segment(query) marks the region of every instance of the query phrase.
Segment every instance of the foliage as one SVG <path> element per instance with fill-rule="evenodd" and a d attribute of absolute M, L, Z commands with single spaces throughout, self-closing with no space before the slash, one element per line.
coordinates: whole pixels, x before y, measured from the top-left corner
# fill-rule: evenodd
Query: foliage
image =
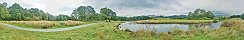
<path fill-rule="evenodd" d="M 41 10 L 40 10 L 37 8 L 29 8 L 31 9 L 22 8 L 19 4 L 15 3 L 11 6 L 8 8 L 7 7 L 7 3 L 4 3 L 0 5 L 0 12 L 1 18 L 0 16 L 1 19 L 0 20 L 27 20 L 25 21 L 32 20 L 56 20 L 54 16 L 49 14 L 50 13 L 46 13 Z"/>
<path fill-rule="evenodd" d="M 5 2 L 1 4 L 0 2 L 0 20 L 5 20 L 10 17 L 9 10 L 7 8 L 7 3 L 6 4 Z"/>
<path fill-rule="evenodd" d="M 244 19 L 244 12 L 243 15 L 242 13 L 240 17 L 243 19 Z"/>
<path fill-rule="evenodd" d="M 77 21 L 3 21 L 3 23 L 6 23 L 18 26 L 22 27 L 31 28 L 45 29 L 54 28 L 61 28 L 65 27 L 78 26 L 83 24 L 87 24 L 88 23 Z"/>
<path fill-rule="evenodd" d="M 67 20 L 65 21 L 69 20 L 69 16 L 60 14 L 61 15 L 59 15 L 55 18 L 59 21 L 64 21 Z"/>
<path fill-rule="evenodd" d="M 204 23 L 211 23 L 215 21 L 213 20 L 175 20 L 169 19 L 167 20 L 146 20 L 136 21 L 136 23 L 143 24 L 191 24 Z"/>
<path fill-rule="evenodd" d="M 95 20 L 91 17 L 93 17 L 97 14 L 94 9 L 93 7 L 89 6 L 81 6 L 79 7 L 73 11 L 72 15 L 71 13 L 71 18 L 75 20 L 79 20 L 86 21 Z"/>
<path fill-rule="evenodd" d="M 241 15 L 233 15 L 231 16 L 229 17 L 231 18 L 241 18 Z"/>
<path fill-rule="evenodd" d="M 104 14 L 105 20 L 110 22 L 110 20 L 115 20 L 116 16 L 117 17 L 115 12 L 108 8 L 102 8 L 101 7 L 100 12 L 103 16 Z"/>
<path fill-rule="evenodd" d="M 0 16 L 1 14 L 0 18 L 1 18 L 0 20 L 5 20 L 12 21 L 10 20 L 23 21 L 37 21 L 41 20 L 56 21 L 72 20 L 79 21 L 105 21 L 103 20 L 109 21 L 113 20 L 114 21 L 124 21 L 139 20 L 144 20 L 152 18 L 148 16 L 141 16 L 127 17 L 123 17 L 117 16 L 116 11 L 115 13 L 112 9 L 106 8 L 101 8 L 100 10 L 100 14 L 96 13 L 96 12 L 93 7 L 89 6 L 81 6 L 74 10 L 73 11 L 71 15 L 70 16 L 59 14 L 61 15 L 55 16 L 54 16 L 37 8 L 29 8 L 31 9 L 22 8 L 19 4 L 15 3 L 11 6 L 8 9 L 6 5 L 8 4 L 7 3 L 4 3 L 0 5 Z"/>
<path fill-rule="evenodd" d="M 193 12 L 189 12 L 188 15 L 188 19 L 213 19 L 214 18 L 214 14 L 210 11 L 206 11 L 202 9 L 197 9 Z"/>
<path fill-rule="evenodd" d="M 142 20 L 153 19 L 152 17 L 146 16 L 134 16 L 132 17 L 117 17 L 117 20 L 122 21 L 129 21 Z"/>

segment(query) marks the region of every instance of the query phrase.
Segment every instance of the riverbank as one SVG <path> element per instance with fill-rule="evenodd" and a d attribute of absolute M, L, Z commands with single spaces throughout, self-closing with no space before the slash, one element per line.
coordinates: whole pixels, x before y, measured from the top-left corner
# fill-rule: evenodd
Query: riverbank
<path fill-rule="evenodd" d="M 193 24 L 206 23 L 213 23 L 215 21 L 213 20 L 181 20 L 173 19 L 171 20 L 146 20 L 136 21 L 136 23 L 141 24 Z"/>

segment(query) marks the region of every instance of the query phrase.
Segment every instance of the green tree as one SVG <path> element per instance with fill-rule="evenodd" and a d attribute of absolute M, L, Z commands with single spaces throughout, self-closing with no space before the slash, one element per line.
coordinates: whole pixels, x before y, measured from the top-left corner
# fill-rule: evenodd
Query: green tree
<path fill-rule="evenodd" d="M 5 2 L 1 4 L 0 2 L 0 20 L 5 20 L 10 17 L 9 10 L 7 8 L 7 3 L 6 4 Z"/>
<path fill-rule="evenodd" d="M 21 15 L 22 20 L 31 20 L 33 16 L 32 17 L 32 13 L 27 9 L 22 10 L 23 12 Z"/>
<path fill-rule="evenodd" d="M 81 6 L 79 7 L 77 8 L 79 9 L 76 9 L 72 12 L 71 17 L 71 19 L 80 20 L 85 21 L 89 21 L 93 20 L 92 17 L 94 15 L 96 15 L 96 13 L 93 7 L 89 6 Z"/>
<path fill-rule="evenodd" d="M 56 19 L 56 17 L 48 13 L 47 12 L 47 17 L 48 21 L 55 21 Z"/>
<path fill-rule="evenodd" d="M 105 20 L 111 21 L 109 20 L 115 20 L 116 16 L 117 17 L 115 12 L 108 8 L 102 8 L 99 10 L 101 11 L 99 12 L 105 16 Z"/>
<path fill-rule="evenodd" d="M 193 13 L 191 12 L 188 13 L 188 19 L 213 19 L 214 18 L 214 14 L 210 11 L 206 11 L 202 9 L 196 9 Z"/>
<path fill-rule="evenodd" d="M 9 7 L 10 12 L 11 16 L 10 19 L 13 20 L 24 20 L 22 18 L 22 14 L 24 14 L 24 11 L 22 10 L 24 10 L 19 4 L 15 3 L 13 5 Z"/>
<path fill-rule="evenodd" d="M 244 13 L 242 13 L 240 17 L 243 19 L 244 19 Z"/>
<path fill-rule="evenodd" d="M 44 11 L 40 10 L 37 8 L 33 8 L 29 9 L 29 10 L 32 16 L 32 20 L 48 20 L 48 16 L 46 16 L 50 13 L 45 13 Z"/>
<path fill-rule="evenodd" d="M 207 13 L 206 11 L 206 16 L 205 17 L 212 19 L 214 18 L 214 14 L 210 11 L 208 11 Z"/>
<path fill-rule="evenodd" d="M 60 21 L 62 21 L 69 20 L 69 16 L 60 14 L 61 15 L 58 15 L 56 19 Z"/>

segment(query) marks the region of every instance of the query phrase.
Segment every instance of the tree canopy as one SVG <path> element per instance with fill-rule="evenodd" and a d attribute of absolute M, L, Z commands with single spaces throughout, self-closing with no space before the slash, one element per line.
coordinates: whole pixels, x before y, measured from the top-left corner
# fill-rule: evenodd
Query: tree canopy
<path fill-rule="evenodd" d="M 240 17 L 243 19 L 244 19 L 244 13 L 242 13 Z"/>
<path fill-rule="evenodd" d="M 89 6 L 81 6 L 76 9 L 74 10 L 73 11 L 71 15 L 72 19 L 77 20 L 87 21 L 94 20 L 92 17 L 97 14 L 93 7 Z"/>
<path fill-rule="evenodd" d="M 6 4 L 5 2 L 1 4 L 0 2 L 0 20 L 5 20 L 10 17 L 9 10 L 7 8 L 7 3 Z"/>
<path fill-rule="evenodd" d="M 11 6 L 9 7 L 7 7 L 7 3 L 4 3 L 0 4 L 0 12 L 1 18 L 0 16 L 1 19 L 0 20 L 51 20 L 50 16 L 51 17 L 55 17 L 54 16 L 49 14 L 50 13 L 46 13 L 41 10 L 40 10 L 37 8 L 32 8 L 28 9 L 26 8 L 22 8 L 19 4 L 15 3 Z M 52 20 L 54 20 L 53 18 Z"/>
<path fill-rule="evenodd" d="M 213 19 L 214 18 L 214 14 L 210 11 L 206 11 L 202 9 L 197 9 L 193 12 L 189 12 L 188 15 L 188 19 Z"/>

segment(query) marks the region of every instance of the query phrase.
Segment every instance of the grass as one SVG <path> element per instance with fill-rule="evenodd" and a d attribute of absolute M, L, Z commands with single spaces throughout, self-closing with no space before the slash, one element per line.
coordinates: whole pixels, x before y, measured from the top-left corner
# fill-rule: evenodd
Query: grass
<path fill-rule="evenodd" d="M 59 32 L 51 32 L 47 33 L 41 32 L 37 32 L 25 31 L 13 29 L 5 27 L 2 25 L 0 25 L 0 39 L 7 40 L 55 40 L 53 39 L 58 40 L 78 40 L 82 39 L 87 40 L 93 40 L 97 39 L 97 40 L 101 38 L 99 36 L 103 37 L 102 35 L 106 36 L 104 38 L 104 39 L 106 38 L 110 38 L 111 37 L 107 37 L 113 32 L 115 31 L 111 31 L 115 29 L 115 27 L 113 27 L 119 23 L 104 23 L 102 24 L 98 24 L 91 26 L 79 29 L 67 31 Z M 115 24 L 113 25 L 107 25 L 109 24 Z M 105 33 L 103 34 L 98 34 L 100 33 Z M 109 27 L 104 27 L 107 26 Z"/>
<path fill-rule="evenodd" d="M 174 19 L 176 20 L 146 20 L 136 21 L 136 23 L 143 24 L 192 24 L 205 23 L 211 23 L 215 21 L 213 20 L 180 20 Z"/>
<path fill-rule="evenodd" d="M 193 29 L 189 31 L 184 31 L 178 30 L 172 31 L 174 32 L 160 33 L 158 34 L 151 31 L 143 30 L 135 32 L 129 32 L 118 30 L 116 26 L 117 26 L 121 23 L 119 22 L 105 22 L 101 24 L 96 24 L 91 26 L 78 29 L 74 30 L 58 32 L 50 32 L 46 33 L 42 32 L 37 32 L 25 31 L 13 29 L 5 27 L 4 26 L 0 24 L 0 39 L 5 40 L 240 40 L 244 39 L 244 21 L 240 20 L 226 20 L 228 21 L 223 21 L 225 22 L 224 24 L 232 26 L 233 27 L 228 27 L 224 25 L 219 29 L 214 30 L 210 31 L 207 30 L 209 29 Z M 236 21 L 235 24 L 230 24 L 234 21 Z"/>
<path fill-rule="evenodd" d="M 68 27 L 77 26 L 85 24 L 89 24 L 87 22 L 73 21 L 1 21 L 4 23 L 10 24 L 23 27 L 30 28 L 37 28 L 41 29 L 54 28 L 59 28 Z"/>

